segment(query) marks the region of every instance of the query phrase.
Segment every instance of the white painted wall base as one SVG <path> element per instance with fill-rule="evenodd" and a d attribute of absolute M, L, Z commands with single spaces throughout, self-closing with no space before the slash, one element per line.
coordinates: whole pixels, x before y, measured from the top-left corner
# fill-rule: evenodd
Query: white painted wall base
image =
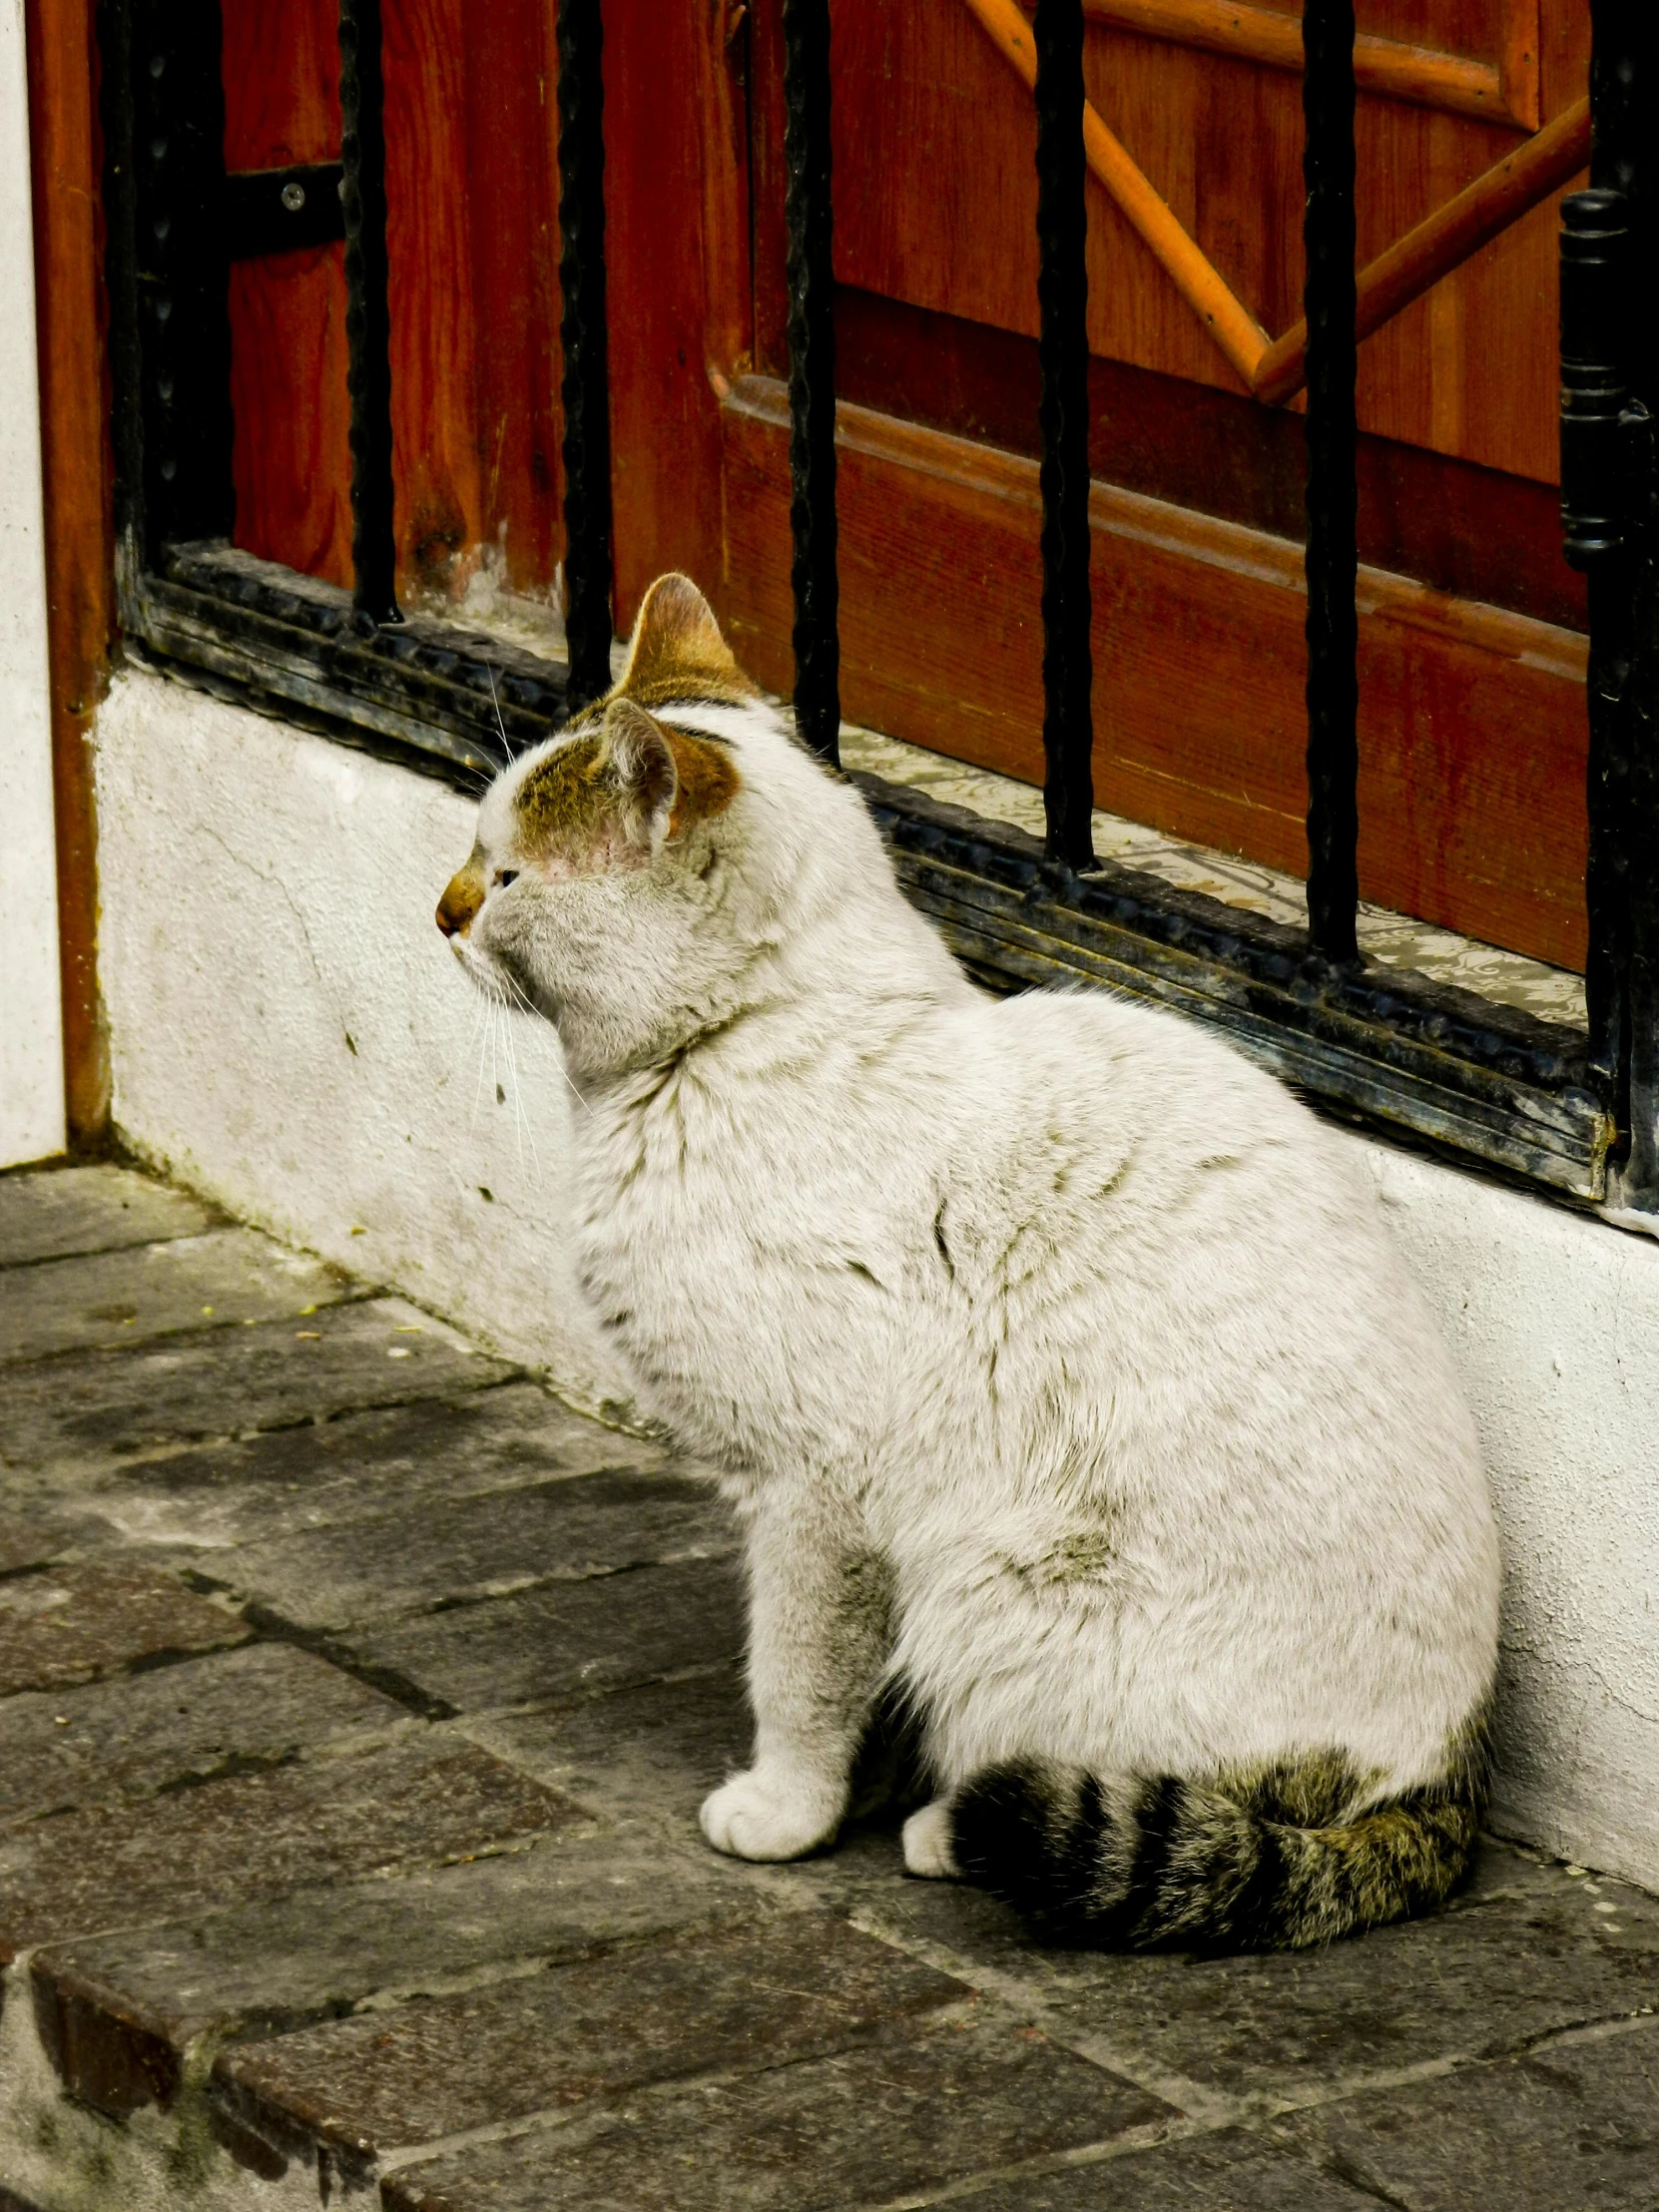
<path fill-rule="evenodd" d="M 66 1143 L 49 699 L 23 0 L 0 0 L 0 1167 L 62 1152 Z"/>
<path fill-rule="evenodd" d="M 140 673 L 119 681 L 100 718 L 98 764 L 105 994 L 112 1032 L 116 1121 L 130 1140 L 238 1212 L 396 1287 L 493 1344 L 548 1370 L 577 1399 L 595 1404 L 625 1388 L 581 1308 L 563 1234 L 570 1101 L 550 1032 L 513 1025 L 525 1130 L 519 1131 L 508 1059 L 488 1046 L 478 1009 L 431 924 L 436 894 L 471 843 L 471 805 L 442 787 Z M 1659 1245 L 1376 1143 L 1363 1144 L 1398 1237 L 1445 1322 L 1484 1436 L 1506 1546 L 1507 1586 L 1496 1824 L 1508 1834 L 1659 1887 Z"/>
<path fill-rule="evenodd" d="M 570 1097 L 552 1031 L 492 1012 L 463 978 L 432 921 L 436 900 L 473 843 L 473 806 L 442 784 L 218 702 L 147 673 L 118 678 L 98 720 L 96 748 L 102 913 L 101 976 L 110 1021 L 115 1123 L 125 1139 L 237 1213 L 374 1280 L 393 1284 L 501 1351 L 551 1371 L 578 1401 L 597 1406 L 623 1386 L 580 1304 L 563 1235 Z"/>

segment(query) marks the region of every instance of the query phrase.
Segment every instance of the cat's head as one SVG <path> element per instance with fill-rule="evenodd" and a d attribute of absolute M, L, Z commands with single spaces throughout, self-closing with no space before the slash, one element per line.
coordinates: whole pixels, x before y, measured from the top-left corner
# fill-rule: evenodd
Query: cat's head
<path fill-rule="evenodd" d="M 688 578 L 670 574 L 653 585 L 638 616 L 625 673 L 611 692 L 506 770 L 484 796 L 473 852 L 444 890 L 435 918 L 468 975 L 489 994 L 555 1021 L 572 1068 L 591 1075 L 652 1063 L 716 1019 L 753 953 L 796 843 L 778 785 L 822 778 L 740 670 L 705 600 Z"/>

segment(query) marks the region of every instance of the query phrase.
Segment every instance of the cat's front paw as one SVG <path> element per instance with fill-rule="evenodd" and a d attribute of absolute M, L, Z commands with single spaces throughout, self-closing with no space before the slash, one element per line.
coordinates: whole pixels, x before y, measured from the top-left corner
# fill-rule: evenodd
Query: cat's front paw
<path fill-rule="evenodd" d="M 951 1810 L 947 1799 L 939 1798 L 917 1811 L 905 1821 L 902 1831 L 902 1850 L 905 1869 L 911 1875 L 922 1879 L 945 1880 L 960 1879 L 960 1869 L 956 1862 L 953 1847 Z"/>
<path fill-rule="evenodd" d="M 701 1808 L 701 1824 L 708 1841 L 723 1853 L 755 1861 L 783 1861 L 800 1857 L 831 1839 L 842 1814 L 844 1792 L 826 1788 L 798 1774 L 785 1775 L 758 1767 L 736 1777 L 708 1797 Z"/>

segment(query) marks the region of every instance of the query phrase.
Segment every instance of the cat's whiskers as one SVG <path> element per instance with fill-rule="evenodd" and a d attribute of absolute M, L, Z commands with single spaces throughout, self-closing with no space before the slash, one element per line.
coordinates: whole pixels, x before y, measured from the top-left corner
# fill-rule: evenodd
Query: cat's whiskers
<path fill-rule="evenodd" d="M 488 990 L 479 990 L 480 1007 L 479 1024 L 475 1033 L 478 1055 L 478 1067 L 469 1122 L 469 1134 L 476 1129 L 478 1103 L 486 1082 L 486 1061 L 492 1073 L 495 1057 L 494 1029 L 498 1014 L 498 1001 Z"/>
<path fill-rule="evenodd" d="M 502 971 L 501 979 L 510 1006 L 538 1020 L 544 1018 L 516 977 L 509 972 Z M 557 1047 L 558 1063 L 565 1084 L 584 1112 L 591 1113 L 592 1108 L 570 1075 L 564 1059 L 562 1044 Z"/>
<path fill-rule="evenodd" d="M 492 705 L 501 746 L 503 766 L 511 765 L 516 756 L 516 750 L 507 735 L 500 709 L 493 667 L 486 661 L 484 665 L 489 679 Z"/>
<path fill-rule="evenodd" d="M 542 1180 L 539 1156 L 534 1139 L 532 1121 L 522 1106 L 522 1089 L 516 1057 L 510 1010 L 503 1016 L 503 1034 L 513 1091 L 513 1102 L 521 1165 L 526 1142 L 529 1150 L 531 1165 L 537 1186 L 541 1187 Z"/>

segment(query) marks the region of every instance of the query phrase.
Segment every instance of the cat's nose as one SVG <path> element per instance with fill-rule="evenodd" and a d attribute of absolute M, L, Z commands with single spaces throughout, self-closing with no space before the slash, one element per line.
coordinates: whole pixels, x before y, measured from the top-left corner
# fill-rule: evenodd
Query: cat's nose
<path fill-rule="evenodd" d="M 484 891 L 481 878 L 475 869 L 468 867 L 459 871 L 446 886 L 435 912 L 436 925 L 446 938 L 451 938 L 466 929 L 483 903 Z"/>

